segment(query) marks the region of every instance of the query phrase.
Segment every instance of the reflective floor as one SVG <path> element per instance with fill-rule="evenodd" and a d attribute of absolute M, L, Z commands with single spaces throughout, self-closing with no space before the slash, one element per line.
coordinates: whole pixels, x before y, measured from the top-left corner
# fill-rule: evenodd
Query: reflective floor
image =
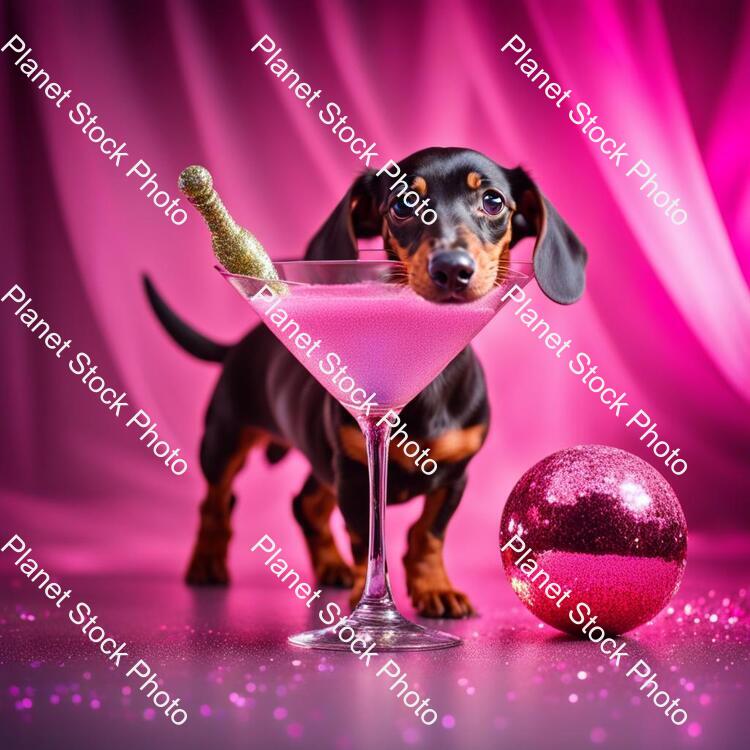
<path fill-rule="evenodd" d="M 718 562 L 709 544 L 693 544 L 683 586 L 668 611 L 627 638 L 629 648 L 653 668 L 658 684 L 689 713 L 687 722 L 678 729 L 639 689 L 637 681 L 612 665 L 595 645 L 559 635 L 523 609 L 496 567 L 455 573 L 467 581 L 481 616 L 461 622 L 441 621 L 439 626 L 466 639 L 462 647 L 436 652 L 393 655 L 397 665 L 378 675 L 389 657 L 380 653 L 369 666 L 353 654 L 302 650 L 286 644 L 287 635 L 318 624 L 304 605 L 264 571 L 226 590 L 191 590 L 175 579 L 66 577 L 72 602 L 87 601 L 103 629 L 128 653 L 118 668 L 68 619 L 66 607 L 56 609 L 4 557 L 0 585 L 0 705 L 3 748 L 107 748 L 333 748 L 337 750 L 410 747 L 451 748 L 543 747 L 664 748 L 683 747 L 738 748 L 747 746 L 742 721 L 748 705 L 750 618 L 747 592 L 750 546 L 740 542 Z M 158 674 L 159 689 L 170 695 L 166 708 L 159 708 L 138 688 L 145 680 L 125 673 L 141 658 Z M 177 697 L 189 717 L 181 727 L 163 714 Z M 438 718 L 432 727 L 413 714 L 427 697 Z M 421 698 L 417 708 L 407 708 L 395 693 L 405 684 Z M 325 591 L 322 600 L 345 602 L 345 593 Z M 396 595 L 407 614 L 411 613 L 397 584 Z M 390 692 L 396 671 L 401 670 L 403 681 Z"/>

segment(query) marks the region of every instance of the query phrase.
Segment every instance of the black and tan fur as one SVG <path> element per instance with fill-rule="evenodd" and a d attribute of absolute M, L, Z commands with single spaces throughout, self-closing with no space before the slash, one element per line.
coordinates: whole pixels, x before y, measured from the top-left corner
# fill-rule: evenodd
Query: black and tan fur
<path fill-rule="evenodd" d="M 227 584 L 227 548 L 231 536 L 232 484 L 251 450 L 262 447 L 273 464 L 292 446 L 308 458 L 310 473 L 292 506 L 307 545 L 316 579 L 322 584 L 353 587 L 352 602 L 357 600 L 364 582 L 368 532 L 368 481 L 364 440 L 354 420 L 293 357 L 265 326 L 259 325 L 234 346 L 219 346 L 191 330 L 166 306 L 147 279 L 147 290 L 154 310 L 171 336 L 192 355 L 224 365 L 208 409 L 201 449 L 201 465 L 209 487 L 201 505 L 198 537 L 186 576 L 190 584 Z M 310 243 L 306 259 L 356 259 L 358 238 L 381 235 L 390 256 L 403 262 L 407 281 L 421 296 L 450 305 L 483 296 L 494 286 L 516 241 L 535 235 L 534 265 L 536 280 L 547 296 L 564 305 L 575 301 L 583 293 L 586 253 L 580 242 L 522 169 L 505 169 L 476 151 L 453 148 L 430 148 L 414 154 L 399 163 L 411 187 L 429 200 L 439 219 L 429 227 L 409 212 L 388 189 L 392 179 L 369 172 L 359 177 Z M 466 487 L 468 464 L 484 442 L 489 424 L 489 407 L 483 371 L 472 349 L 468 346 L 401 412 L 410 437 L 429 450 L 439 467 L 432 476 L 424 476 L 393 443 L 390 450 L 388 502 L 399 503 L 423 495 L 423 513 L 409 531 L 405 566 L 409 593 L 417 612 L 428 617 L 462 617 L 474 611 L 467 596 L 453 586 L 443 564 L 445 531 Z M 331 535 L 329 517 L 338 505 L 351 538 L 353 566 L 345 562 Z"/>

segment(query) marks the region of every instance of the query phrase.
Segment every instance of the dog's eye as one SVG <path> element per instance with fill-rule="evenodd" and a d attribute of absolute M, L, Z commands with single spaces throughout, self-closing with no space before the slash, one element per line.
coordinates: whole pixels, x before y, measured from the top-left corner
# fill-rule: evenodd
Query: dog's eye
<path fill-rule="evenodd" d="M 502 195 L 496 190 L 487 190 L 482 197 L 482 207 L 485 213 L 489 215 L 497 215 L 504 209 L 504 200 Z"/>
<path fill-rule="evenodd" d="M 391 215 L 396 219 L 400 221 L 408 218 L 412 213 L 412 209 L 404 203 L 403 199 L 398 199 L 391 205 L 390 210 Z"/>

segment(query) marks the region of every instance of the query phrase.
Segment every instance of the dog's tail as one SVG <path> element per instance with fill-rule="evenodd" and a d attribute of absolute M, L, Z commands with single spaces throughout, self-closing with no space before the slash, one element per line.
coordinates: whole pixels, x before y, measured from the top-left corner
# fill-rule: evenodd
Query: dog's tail
<path fill-rule="evenodd" d="M 222 363 L 230 347 L 210 340 L 190 327 L 173 312 L 159 294 L 148 276 L 144 274 L 142 278 L 145 291 L 151 306 L 159 321 L 175 342 L 182 348 L 195 357 L 205 361 Z"/>

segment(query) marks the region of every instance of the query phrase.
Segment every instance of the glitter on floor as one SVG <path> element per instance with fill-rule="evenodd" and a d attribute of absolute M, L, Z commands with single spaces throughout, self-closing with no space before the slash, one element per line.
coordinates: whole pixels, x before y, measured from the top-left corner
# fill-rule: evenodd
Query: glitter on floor
<path fill-rule="evenodd" d="M 66 577 L 77 598 L 88 602 L 103 628 L 117 641 L 126 640 L 130 656 L 146 660 L 157 673 L 161 686 L 189 712 L 187 723 L 178 728 L 138 690 L 139 682 L 111 664 L 60 609 L 48 605 L 21 575 L 0 577 L 0 665 L 0 707 L 4 748 L 166 748 L 245 747 L 362 749 L 527 746 L 627 748 L 706 747 L 728 749 L 746 747 L 740 719 L 746 711 L 750 673 L 750 601 L 747 576 L 750 545 L 741 545 L 742 555 L 732 562 L 713 560 L 709 545 L 694 545 L 680 593 L 658 619 L 627 636 L 628 646 L 655 669 L 658 681 L 688 712 L 688 721 L 678 729 L 638 689 L 638 682 L 613 666 L 594 644 L 565 636 L 536 621 L 519 603 L 497 567 L 465 575 L 482 616 L 439 626 L 463 636 L 465 645 L 448 651 L 396 655 L 408 681 L 438 712 L 437 724 L 426 728 L 388 687 L 391 683 L 348 653 L 306 651 L 287 645 L 284 636 L 313 625 L 309 612 L 260 572 L 254 581 L 219 590 L 193 590 L 172 579 Z M 347 594 L 326 592 L 326 597 L 343 603 Z"/>

